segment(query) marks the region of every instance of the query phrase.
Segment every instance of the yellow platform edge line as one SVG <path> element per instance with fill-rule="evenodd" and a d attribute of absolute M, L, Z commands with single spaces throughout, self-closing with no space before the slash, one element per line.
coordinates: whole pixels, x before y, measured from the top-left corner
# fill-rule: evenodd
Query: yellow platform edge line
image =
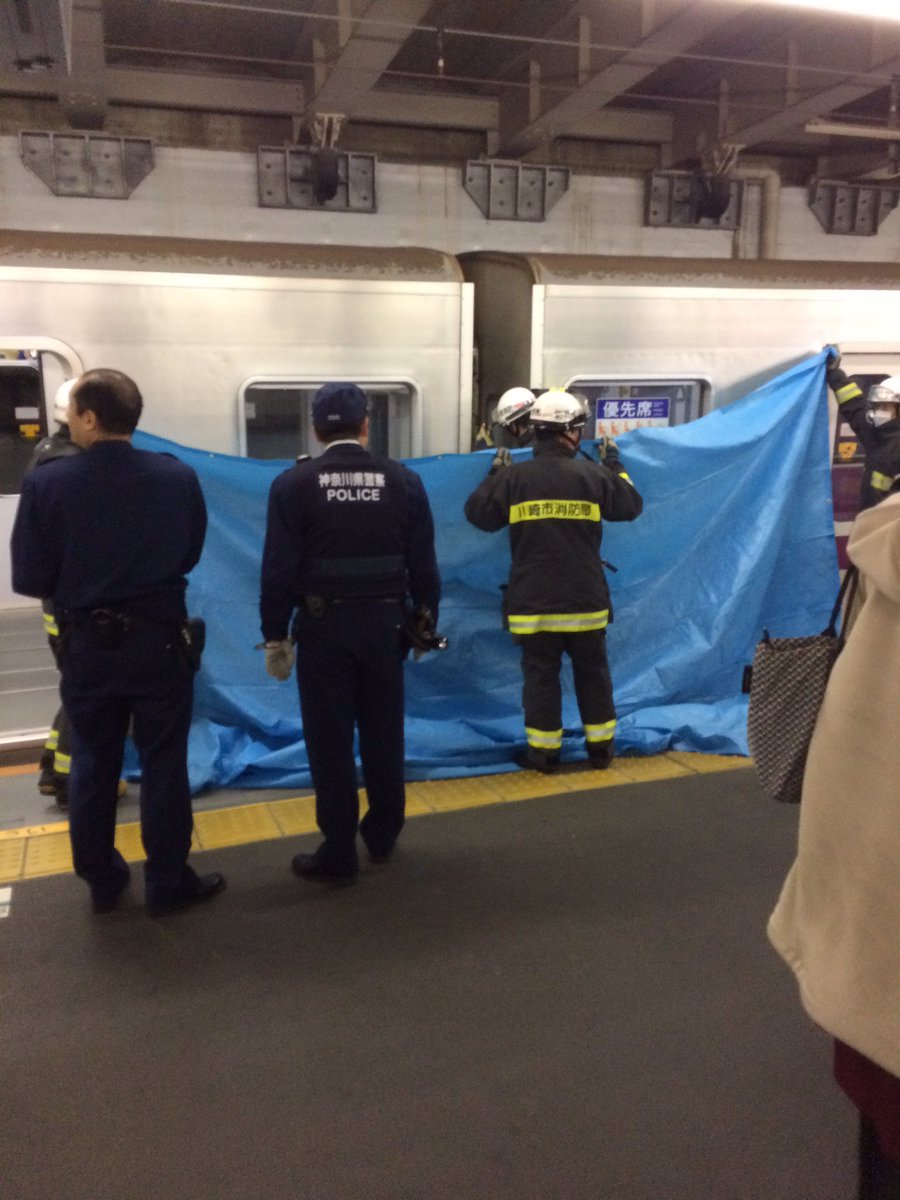
<path fill-rule="evenodd" d="M 407 816 L 414 817 L 582 791 L 753 767 L 753 760 L 739 756 L 718 756 L 692 752 L 670 752 L 660 755 L 616 758 L 606 772 L 591 771 L 547 776 L 519 770 L 483 776 L 469 776 L 446 780 L 416 781 L 407 784 Z M 192 849 L 197 852 L 316 832 L 314 795 L 307 795 L 195 812 Z M 72 872 L 67 840 L 60 837 L 69 827 L 65 821 L 0 831 L 0 884 Z M 128 862 L 143 861 L 139 822 L 118 824 L 115 843 Z M 365 792 L 360 791 L 361 810 L 365 810 Z"/>

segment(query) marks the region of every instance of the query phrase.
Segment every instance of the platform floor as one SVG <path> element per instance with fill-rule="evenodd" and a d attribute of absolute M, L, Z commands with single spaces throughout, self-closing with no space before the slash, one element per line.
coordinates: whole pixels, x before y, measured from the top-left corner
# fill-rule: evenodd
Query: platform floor
<path fill-rule="evenodd" d="M 558 792 L 427 811 L 410 819 L 394 862 L 366 870 L 355 887 L 330 892 L 288 873 L 290 855 L 316 845 L 315 834 L 292 832 L 198 852 L 197 865 L 227 873 L 227 892 L 204 907 L 154 922 L 141 911 L 139 881 L 121 912 L 92 916 L 83 884 L 64 870 L 2 884 L 8 914 L 0 922 L 2 1122 L 0 1126 L 0 1194 L 7 1200 L 346 1200 L 840 1200 L 853 1195 L 855 1115 L 830 1078 L 830 1041 L 803 1016 L 791 976 L 766 942 L 765 924 L 793 856 L 798 812 L 763 801 L 751 770 L 684 770 L 677 776 L 630 783 L 622 776 L 517 777 Z M 237 795 L 227 809 L 270 809 L 296 798 L 270 796 L 259 806 Z M 40 837 L 7 826 L 2 844 Z"/>

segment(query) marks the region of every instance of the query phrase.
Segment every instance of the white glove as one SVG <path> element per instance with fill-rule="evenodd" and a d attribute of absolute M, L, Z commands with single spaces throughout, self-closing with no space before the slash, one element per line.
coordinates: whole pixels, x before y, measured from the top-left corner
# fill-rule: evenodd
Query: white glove
<path fill-rule="evenodd" d="M 599 444 L 600 459 L 603 461 L 608 457 L 615 458 L 619 458 L 618 448 L 616 443 L 611 437 L 601 437 Z"/>
<path fill-rule="evenodd" d="M 287 681 L 291 675 L 295 659 L 295 651 L 292 643 L 288 638 L 275 643 L 268 643 L 264 646 L 266 671 L 272 677 L 280 681 Z"/>
<path fill-rule="evenodd" d="M 492 474 L 498 469 L 512 465 L 512 457 L 510 449 L 506 447 L 501 447 L 497 449 L 491 465 L 489 473 Z"/>

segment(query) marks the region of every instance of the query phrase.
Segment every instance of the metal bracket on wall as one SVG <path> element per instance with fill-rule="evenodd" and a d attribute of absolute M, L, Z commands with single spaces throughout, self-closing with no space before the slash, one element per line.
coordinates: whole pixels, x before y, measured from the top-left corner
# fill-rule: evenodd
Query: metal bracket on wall
<path fill-rule="evenodd" d="M 338 189 L 331 199 L 320 202 L 316 199 L 317 172 L 316 149 L 298 148 L 258 147 L 258 194 L 260 207 L 305 209 L 372 213 L 376 211 L 375 170 L 377 158 L 370 154 L 336 151 L 338 172 Z"/>
<path fill-rule="evenodd" d="M 134 189 L 155 168 L 153 144 L 149 139 L 112 137 L 101 134 L 66 134 L 47 132 L 22 131 L 20 135 L 20 156 L 23 163 L 57 196 L 66 196 L 123 199 L 128 197 Z"/>
<path fill-rule="evenodd" d="M 463 187 L 487 218 L 523 221 L 542 221 L 569 187 L 570 170 L 564 167 L 546 166 L 496 160 L 469 160 L 464 170 Z"/>
<path fill-rule="evenodd" d="M 871 236 L 877 234 L 880 225 L 886 216 L 897 206 L 900 195 L 900 187 L 864 182 L 854 183 L 826 180 L 814 180 L 809 187 L 808 205 L 826 233 Z"/>
<path fill-rule="evenodd" d="M 647 179 L 644 226 L 735 230 L 739 226 L 743 196 L 743 182 L 734 178 L 726 182 L 730 185 L 730 198 L 724 211 L 718 219 L 703 215 L 703 207 L 709 198 L 697 189 L 703 179 L 697 172 L 673 171 L 655 171 Z"/>

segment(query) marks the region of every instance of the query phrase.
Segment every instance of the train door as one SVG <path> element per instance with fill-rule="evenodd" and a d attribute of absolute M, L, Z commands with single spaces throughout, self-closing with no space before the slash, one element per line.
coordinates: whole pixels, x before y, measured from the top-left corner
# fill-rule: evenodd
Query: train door
<path fill-rule="evenodd" d="M 318 456 L 324 448 L 315 437 L 311 417 L 312 400 L 319 387 L 329 380 L 271 377 L 256 377 L 246 381 L 239 390 L 239 424 L 238 437 L 241 454 L 251 458 L 291 460 L 300 455 Z M 369 448 L 373 453 L 399 459 L 420 455 L 422 451 L 422 402 L 419 387 L 412 380 L 354 380 L 369 396 Z"/>
<path fill-rule="evenodd" d="M 840 418 L 840 410 L 832 400 L 831 446 L 832 450 L 831 469 L 836 541 L 840 569 L 850 566 L 846 554 L 846 544 L 854 520 L 860 509 L 860 493 L 863 473 L 864 453 L 856 435 L 847 423 Z M 860 346 L 842 346 L 841 366 L 864 392 L 872 385 L 891 375 L 900 374 L 900 347 L 894 349 Z"/>

